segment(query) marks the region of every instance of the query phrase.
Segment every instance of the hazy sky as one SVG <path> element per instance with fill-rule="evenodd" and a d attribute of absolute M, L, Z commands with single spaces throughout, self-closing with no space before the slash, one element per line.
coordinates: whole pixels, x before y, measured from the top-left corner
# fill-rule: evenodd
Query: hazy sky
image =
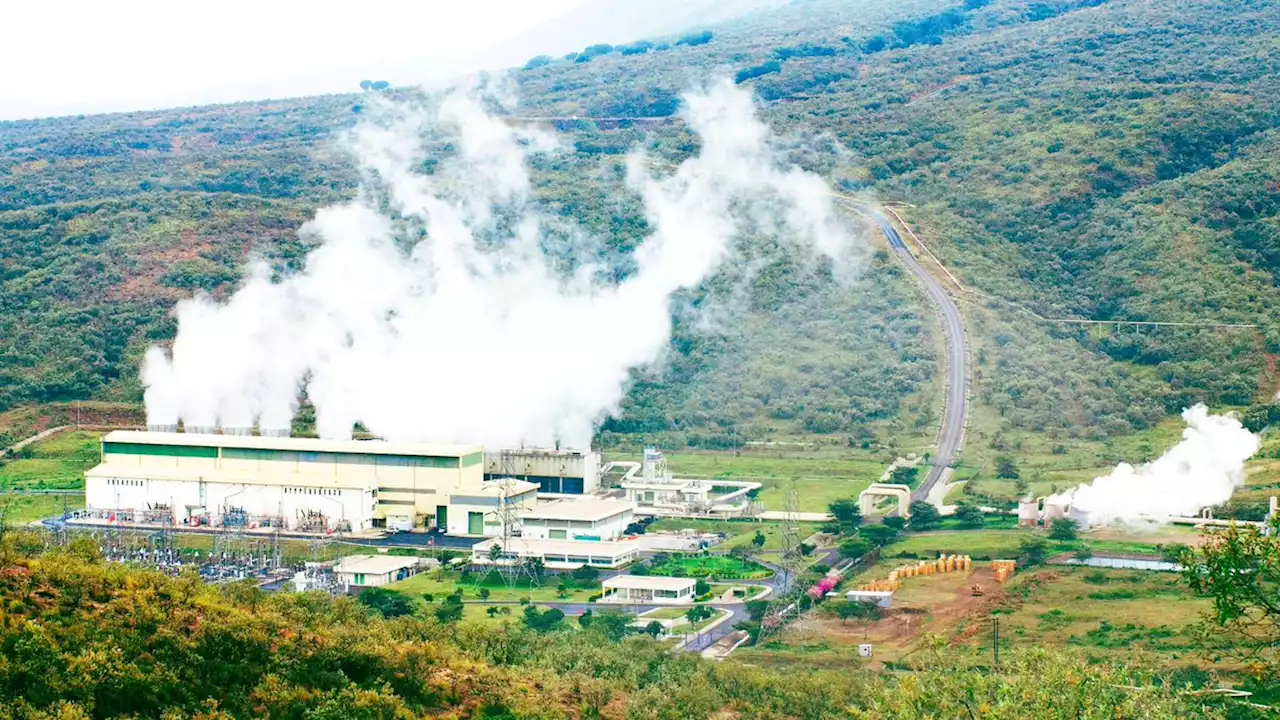
<path fill-rule="evenodd" d="M 0 23 L 7 29 L 0 47 L 0 119 L 140 109 L 213 102 L 357 90 L 360 79 L 385 79 L 399 85 L 421 82 L 466 66 L 468 59 L 587 0 L 299 0 L 221 0 L 199 3 L 170 0 L 6 0 L 0 10 Z"/>

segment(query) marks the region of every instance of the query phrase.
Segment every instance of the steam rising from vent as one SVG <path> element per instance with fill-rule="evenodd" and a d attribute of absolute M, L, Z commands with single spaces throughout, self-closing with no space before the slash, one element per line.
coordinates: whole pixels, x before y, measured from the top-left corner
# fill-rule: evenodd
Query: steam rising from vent
<path fill-rule="evenodd" d="M 259 427 L 265 435 L 289 428 L 302 388 L 316 407 L 318 433 L 327 438 L 349 438 L 356 421 L 387 439 L 479 442 L 491 445 L 588 445 L 596 424 L 616 409 L 627 388 L 630 369 L 659 362 L 670 343 L 672 297 L 677 291 L 698 285 L 740 256 L 740 239 L 748 235 L 771 238 L 779 252 L 818 252 L 846 271 L 859 264 L 866 247 L 846 234 L 833 211 L 827 188 L 817 176 L 780 164 L 748 95 L 725 81 L 684 97 L 683 118 L 701 140 L 701 152 L 664 177 L 655 176 L 640 149 L 628 157 L 627 186 L 641 198 L 652 233 L 634 252 L 634 272 L 621 281 L 607 281 L 587 241 L 572 244 L 580 262 L 566 273 L 562 261 L 564 245 L 531 199 L 528 157 L 555 151 L 553 137 L 514 128 L 484 113 L 481 93 L 454 91 L 425 108 L 390 107 L 357 129 L 352 140 L 365 178 L 359 200 L 321 210 L 301 231 L 320 240 L 300 272 L 278 279 L 263 262 L 252 263 L 237 293 L 221 304 L 202 294 L 178 304 L 178 333 L 170 353 L 153 346 L 146 355 L 143 371 L 149 425 Z M 427 176 L 416 171 L 424 159 L 423 137 L 450 137 L 455 151 Z"/>
<path fill-rule="evenodd" d="M 1202 509 L 1227 501 L 1245 478 L 1244 465 L 1260 448 L 1260 438 L 1250 432 L 1236 419 L 1220 415 L 1210 415 L 1204 405 L 1197 405 L 1184 411 L 1182 416 L 1187 425 L 1181 440 L 1153 462 L 1136 467 L 1121 463 L 1108 475 L 1045 500 L 1045 505 L 1071 505 L 1071 518 L 1087 526 L 1102 525 L 1117 521 L 1161 521 L 1170 516 L 1194 516 Z"/>

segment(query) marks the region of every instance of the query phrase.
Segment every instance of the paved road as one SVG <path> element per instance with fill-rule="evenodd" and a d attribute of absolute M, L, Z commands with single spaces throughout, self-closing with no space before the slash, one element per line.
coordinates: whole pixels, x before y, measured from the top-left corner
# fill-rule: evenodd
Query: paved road
<path fill-rule="evenodd" d="M 954 460 L 963 442 L 968 407 L 968 357 L 963 319 L 953 299 L 946 290 L 919 262 L 903 241 L 900 235 L 888 219 L 878 212 L 873 212 L 873 218 L 880 227 L 894 253 L 921 283 L 940 316 L 947 343 L 947 381 L 946 400 L 937 449 L 933 456 L 933 464 L 925 480 L 913 493 L 913 500 L 924 500 Z"/>

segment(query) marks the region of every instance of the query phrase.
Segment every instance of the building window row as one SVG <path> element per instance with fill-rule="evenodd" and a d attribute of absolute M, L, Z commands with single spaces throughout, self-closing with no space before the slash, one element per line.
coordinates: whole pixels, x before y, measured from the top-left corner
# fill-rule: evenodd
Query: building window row
<path fill-rule="evenodd" d="M 313 495 L 336 496 L 340 495 L 340 490 L 327 488 L 308 488 L 284 487 L 283 489 L 285 494 L 296 495 Z"/>
<path fill-rule="evenodd" d="M 136 480 L 112 478 L 107 481 L 110 486 L 123 486 L 142 487 L 144 483 L 142 480 Z"/>

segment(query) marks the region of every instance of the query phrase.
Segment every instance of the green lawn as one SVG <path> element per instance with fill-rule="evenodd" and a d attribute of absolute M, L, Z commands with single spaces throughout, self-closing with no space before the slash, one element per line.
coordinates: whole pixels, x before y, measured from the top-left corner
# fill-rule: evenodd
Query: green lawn
<path fill-rule="evenodd" d="M 799 510 L 806 512 L 824 512 L 829 504 L 836 499 L 855 497 L 870 484 L 877 481 L 893 458 L 891 454 L 867 451 L 819 449 L 805 452 L 747 453 L 740 455 L 706 452 L 680 452 L 667 454 L 668 466 L 678 477 L 751 481 L 762 483 L 762 488 L 757 498 L 766 509 L 781 510 L 785 508 L 784 484 L 794 479 L 797 492 Z"/>
<path fill-rule="evenodd" d="M 760 579 L 768 577 L 772 574 L 767 568 L 755 562 L 727 556 L 687 556 L 681 557 L 671 556 L 662 564 L 651 567 L 649 571 L 651 575 L 712 578 L 720 580 L 735 579 Z"/>
<path fill-rule="evenodd" d="M 652 531 L 670 531 L 695 530 L 701 532 L 724 534 L 730 537 L 716 549 L 728 549 L 741 546 L 750 546 L 757 529 L 765 535 L 764 550 L 777 550 L 782 548 L 781 525 L 775 522 L 760 522 L 751 520 L 729 521 L 668 518 L 657 520 L 648 527 Z M 801 540 L 817 532 L 819 525 L 815 523 L 798 523 Z"/>
<path fill-rule="evenodd" d="M 490 594 L 488 600 L 498 602 L 517 602 L 523 598 L 529 598 L 531 602 L 588 602 L 591 595 L 600 593 L 599 583 L 593 583 L 589 588 L 571 587 L 566 597 L 560 598 L 556 589 L 559 579 L 549 575 L 541 586 L 531 587 L 527 579 L 514 588 L 508 588 L 497 572 L 485 577 L 483 584 L 477 576 L 467 582 L 461 582 L 459 573 L 448 571 L 433 571 L 419 574 L 386 587 L 410 595 L 432 594 L 438 602 L 448 595 L 458 590 L 462 591 L 464 601 L 479 601 L 481 588 L 487 589 Z"/>
<path fill-rule="evenodd" d="M 637 619 L 642 620 L 660 620 L 684 618 L 690 607 L 671 607 L 669 608 L 658 608 L 638 616 Z"/>
<path fill-rule="evenodd" d="M 30 456 L 0 462 L 0 488 L 27 489 L 77 489 L 83 487 L 83 473 L 100 462 L 100 433 L 80 431 L 62 433 L 30 447 Z"/>
<path fill-rule="evenodd" d="M 884 554 L 887 558 L 908 557 L 930 558 L 942 554 L 969 554 L 976 559 L 1017 558 L 1020 540 L 1035 534 L 1048 540 L 1049 555 L 1072 551 L 1081 545 L 1095 552 L 1157 554 L 1161 546 L 1177 543 L 1190 544 L 1198 538 L 1197 530 L 1189 527 L 1166 526 L 1151 532 L 1126 533 L 1107 529 L 1080 534 L 1076 542 L 1061 542 L 1048 539 L 1046 531 L 1012 527 L 965 530 L 941 530 L 906 534 L 903 538 L 887 547 Z"/>

